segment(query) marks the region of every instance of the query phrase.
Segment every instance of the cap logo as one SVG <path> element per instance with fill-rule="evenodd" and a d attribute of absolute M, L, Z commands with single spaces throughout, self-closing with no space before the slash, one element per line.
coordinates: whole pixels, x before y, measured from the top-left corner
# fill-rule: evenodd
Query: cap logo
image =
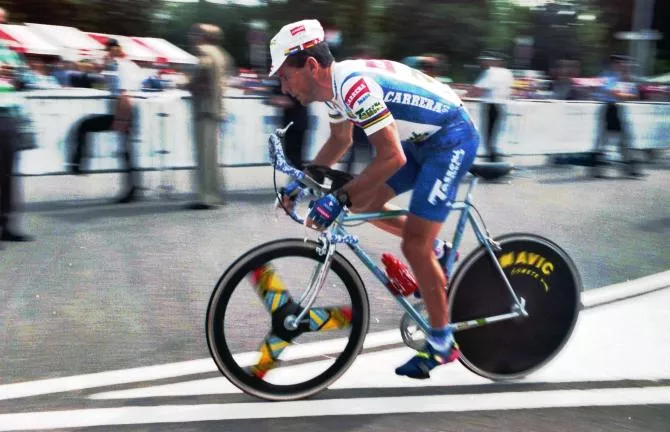
<path fill-rule="evenodd" d="M 297 53 L 298 52 L 302 50 L 305 50 L 316 45 L 322 41 L 319 38 L 312 40 L 300 45 L 289 48 L 284 51 L 284 55 L 286 56 Z"/>
<path fill-rule="evenodd" d="M 357 100 L 359 100 L 364 94 L 368 94 L 370 92 L 368 87 L 363 78 L 360 78 L 351 88 L 348 92 L 345 97 L 345 104 L 352 109 Z"/>
<path fill-rule="evenodd" d="M 305 26 L 303 25 L 301 25 L 290 29 L 290 33 L 292 36 L 296 36 L 298 34 L 306 31 Z"/>

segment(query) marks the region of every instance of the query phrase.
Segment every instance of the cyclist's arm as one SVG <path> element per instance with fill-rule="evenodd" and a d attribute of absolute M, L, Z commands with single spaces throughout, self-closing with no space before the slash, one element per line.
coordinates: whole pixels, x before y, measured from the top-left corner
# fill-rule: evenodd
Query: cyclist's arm
<path fill-rule="evenodd" d="M 351 181 L 345 185 L 342 189 L 347 192 L 352 202 L 356 203 L 356 197 L 360 195 L 375 189 L 385 182 L 407 162 L 400 141 L 397 130 L 396 123 L 394 122 L 367 137 L 369 142 L 373 145 L 376 151 L 376 156 L 368 166 L 357 176 Z"/>
<path fill-rule="evenodd" d="M 315 165 L 320 165 L 331 166 L 342 158 L 352 143 L 353 124 L 349 121 L 344 121 L 336 123 L 330 123 L 330 134 L 324 145 L 320 150 L 312 162 Z"/>

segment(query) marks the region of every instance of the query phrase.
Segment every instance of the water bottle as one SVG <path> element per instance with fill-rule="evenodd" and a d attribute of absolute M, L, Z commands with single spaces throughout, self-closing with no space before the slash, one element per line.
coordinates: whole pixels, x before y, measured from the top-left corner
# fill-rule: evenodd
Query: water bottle
<path fill-rule="evenodd" d="M 389 253 L 384 253 L 381 260 L 385 267 L 389 282 L 387 287 L 392 294 L 396 296 L 408 296 L 414 293 L 418 288 L 417 282 L 409 269 L 400 259 Z"/>

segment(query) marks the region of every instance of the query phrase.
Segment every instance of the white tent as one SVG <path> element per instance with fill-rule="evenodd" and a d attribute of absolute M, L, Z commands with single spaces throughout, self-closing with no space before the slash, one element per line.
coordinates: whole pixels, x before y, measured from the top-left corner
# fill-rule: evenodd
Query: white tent
<path fill-rule="evenodd" d="M 63 57 L 68 60 L 78 60 L 84 58 L 97 58 L 103 55 L 105 47 L 84 32 L 76 28 L 72 27 L 42 24 L 26 23 L 27 26 L 36 33 L 62 48 L 63 52 Z"/>
<path fill-rule="evenodd" d="M 19 52 L 30 54 L 58 56 L 62 55 L 63 49 L 51 43 L 38 35 L 29 28 L 23 25 L 16 25 L 0 24 L 0 39 L 4 40 L 11 48 Z"/>
<path fill-rule="evenodd" d="M 136 61 L 153 62 L 158 58 L 157 54 L 143 45 L 137 42 L 133 38 L 126 36 L 112 35 L 108 34 L 88 32 L 88 35 L 100 43 L 104 45 L 106 44 L 108 39 L 112 38 L 117 40 L 121 46 L 124 52 L 130 60 Z"/>
<path fill-rule="evenodd" d="M 157 57 L 161 58 L 163 62 L 167 63 L 182 64 L 197 64 L 197 58 L 184 50 L 169 42 L 163 39 L 147 37 L 133 37 L 133 40 L 145 46 L 157 54 Z"/>

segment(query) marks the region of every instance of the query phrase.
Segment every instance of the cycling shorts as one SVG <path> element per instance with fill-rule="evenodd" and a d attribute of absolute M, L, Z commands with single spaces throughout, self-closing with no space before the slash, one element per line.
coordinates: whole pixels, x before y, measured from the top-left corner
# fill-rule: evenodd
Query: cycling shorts
<path fill-rule="evenodd" d="M 410 213 L 425 219 L 436 222 L 444 222 L 456 197 L 460 181 L 474 161 L 479 143 L 479 135 L 467 112 L 462 108 L 457 111 L 454 119 L 448 125 L 424 142 L 418 143 L 403 142 L 403 148 L 407 161 L 404 166 L 391 177 L 386 183 L 398 194 L 413 190 L 409 208 Z"/>

